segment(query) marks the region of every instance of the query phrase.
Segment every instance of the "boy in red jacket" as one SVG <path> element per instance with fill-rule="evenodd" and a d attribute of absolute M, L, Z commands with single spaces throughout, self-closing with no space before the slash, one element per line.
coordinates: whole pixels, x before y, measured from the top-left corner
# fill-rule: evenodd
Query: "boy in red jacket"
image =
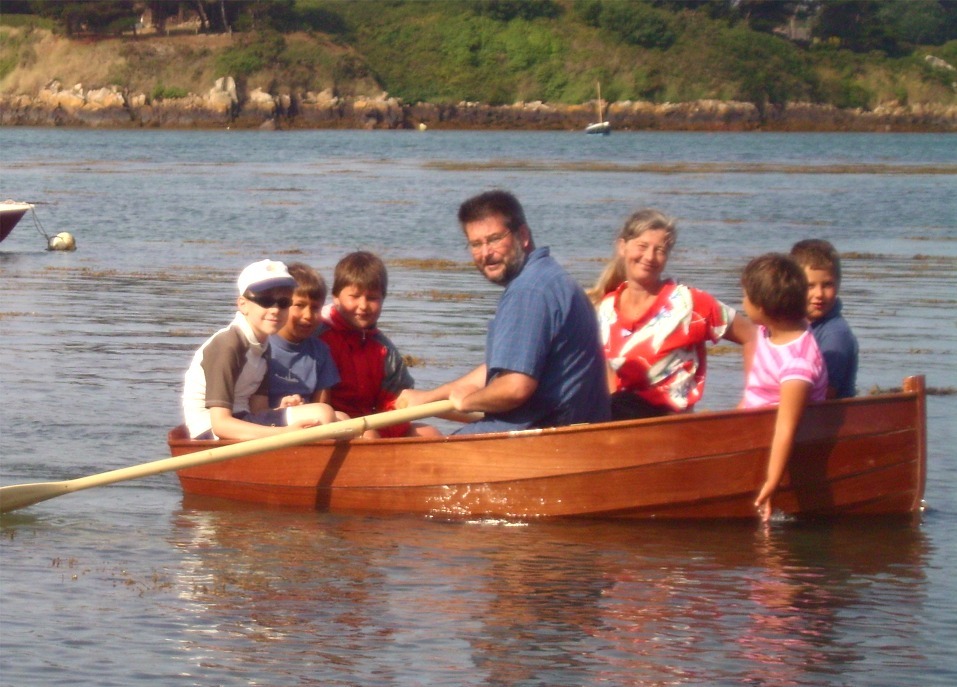
<path fill-rule="evenodd" d="M 333 408 L 354 418 L 394 409 L 399 392 L 414 387 L 414 381 L 396 347 L 377 327 L 387 289 L 387 271 L 381 259 L 369 252 L 359 251 L 347 255 L 336 264 L 332 292 L 334 302 L 323 310 L 323 321 L 318 336 L 329 347 L 340 376 L 340 382 L 332 387 L 329 401 Z M 431 426 L 418 423 L 404 423 L 376 430 L 366 430 L 365 438 L 390 438 L 408 436 L 441 436 L 440 432 Z"/>

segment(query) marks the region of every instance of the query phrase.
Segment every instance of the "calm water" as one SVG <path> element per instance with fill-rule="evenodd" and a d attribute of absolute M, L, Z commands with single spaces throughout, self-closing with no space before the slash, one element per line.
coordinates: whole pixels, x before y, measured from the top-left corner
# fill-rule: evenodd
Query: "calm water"
<path fill-rule="evenodd" d="M 481 360 L 485 325 L 499 293 L 470 268 L 454 215 L 463 198 L 496 185 L 513 190 L 525 204 L 534 236 L 586 284 L 595 278 L 624 217 L 649 204 L 679 217 L 679 246 L 668 267 L 671 273 L 738 305 L 737 273 L 750 256 L 811 236 L 828 237 L 845 253 L 844 309 L 862 344 L 860 391 L 898 386 L 906 374 L 924 374 L 936 394 L 930 398 L 928 509 L 919 522 L 775 523 L 766 531 L 752 523 L 452 523 L 412 518 L 346 517 L 184 500 L 174 476 L 164 475 L 65 496 L 0 519 L 0 685 L 25 685 L 884 685 L 957 683 L 957 431 L 957 316 L 957 136 L 626 134 L 597 139 L 575 133 L 261 132 L 106 132 L 2 128 L 0 197 L 31 201 L 47 235 L 70 230 L 80 244 L 76 253 L 51 253 L 28 215 L 0 249 L 0 484 L 66 479 L 165 457 L 165 432 L 179 421 L 179 386 L 193 349 L 231 317 L 234 277 L 245 264 L 263 257 L 310 262 L 327 276 L 342 253 L 361 248 L 379 251 L 390 264 L 390 291 L 382 324 L 402 350 L 422 363 L 412 370 L 422 387 L 448 380 Z M 715 351 L 705 407 L 728 407 L 740 395 L 739 355 L 723 346 Z"/>

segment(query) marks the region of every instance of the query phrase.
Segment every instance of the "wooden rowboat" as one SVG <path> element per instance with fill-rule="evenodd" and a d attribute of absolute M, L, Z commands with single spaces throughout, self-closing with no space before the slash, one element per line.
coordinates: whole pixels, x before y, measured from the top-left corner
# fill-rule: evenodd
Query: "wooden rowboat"
<path fill-rule="evenodd" d="M 180 470 L 178 474 L 185 494 L 326 511 L 417 514 L 445 518 L 485 518 L 526 519 L 548 517 L 671 518 L 754 518 L 753 500 L 764 478 L 775 408 L 697 413 L 661 418 L 461 437 L 323 441 Z M 920 513 L 926 474 L 926 394 L 923 376 L 905 378 L 903 391 L 813 404 L 806 409 L 782 486 L 774 498 L 774 508 L 794 516 L 899 515 Z M 173 457 L 230 443 L 189 440 L 182 426 L 169 432 L 168 441 Z"/>

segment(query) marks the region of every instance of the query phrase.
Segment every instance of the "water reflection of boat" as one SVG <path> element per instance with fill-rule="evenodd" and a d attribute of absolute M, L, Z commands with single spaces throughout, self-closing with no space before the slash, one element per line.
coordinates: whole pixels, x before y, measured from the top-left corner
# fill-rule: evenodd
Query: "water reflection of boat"
<path fill-rule="evenodd" d="M 602 594 L 597 635 L 617 651 L 629 675 L 651 674 L 655 679 L 633 684 L 686 684 L 688 673 L 705 665 L 719 665 L 733 657 L 736 673 L 726 684 L 804 685 L 841 684 L 827 676 L 846 676 L 867 654 L 860 651 L 861 618 L 882 617 L 891 606 L 899 610 L 900 620 L 874 631 L 886 645 L 896 647 L 897 655 L 921 651 L 923 618 L 932 611 L 928 598 L 928 577 L 932 548 L 919 523 L 878 517 L 814 522 L 790 522 L 763 529 L 745 521 L 604 522 L 604 530 L 616 525 L 622 533 L 619 548 L 633 553 L 604 554 L 599 569 L 608 583 Z M 597 548 L 611 549 L 593 523 L 583 523 Z M 682 641 L 661 641 L 661 636 L 680 636 Z M 654 645 L 654 653 L 634 649 Z M 609 561 L 621 562 L 617 570 Z M 886 684 L 905 684 L 891 679 Z"/>
<path fill-rule="evenodd" d="M 32 204 L 7 200 L 0 203 L 0 241 L 4 240 L 26 213 L 34 207 Z"/>
<path fill-rule="evenodd" d="M 754 518 L 753 497 L 763 480 L 775 416 L 774 408 L 686 414 L 672 417 L 484 435 L 427 439 L 324 441 L 180 470 L 179 476 L 184 493 L 328 511 L 414 513 L 445 517 L 490 517 L 517 518 L 571 516 L 634 518 Z M 809 405 L 801 424 L 786 478 L 773 504 L 783 512 L 799 516 L 914 514 L 921 509 L 926 467 L 926 402 L 923 376 L 905 379 L 904 391 Z M 182 427 L 170 431 L 168 441 L 173 457 L 229 443 L 189 440 Z"/>
<path fill-rule="evenodd" d="M 589 124 L 584 131 L 588 134 L 596 134 L 607 135 L 611 133 L 611 127 L 610 122 L 604 119 L 601 95 L 600 87 L 600 83 L 596 83 L 597 93 L 597 110 L 598 118 L 597 122 Z"/>

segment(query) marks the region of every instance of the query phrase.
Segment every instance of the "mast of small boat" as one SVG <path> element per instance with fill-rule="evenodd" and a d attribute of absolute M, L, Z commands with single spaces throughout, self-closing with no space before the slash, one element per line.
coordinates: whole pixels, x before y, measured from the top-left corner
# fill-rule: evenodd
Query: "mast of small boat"
<path fill-rule="evenodd" d="M 597 103 L 598 114 L 598 118 L 597 123 L 601 125 L 604 121 L 602 113 L 602 104 L 600 88 L 600 82 L 596 81 L 597 94 L 598 98 Z"/>

